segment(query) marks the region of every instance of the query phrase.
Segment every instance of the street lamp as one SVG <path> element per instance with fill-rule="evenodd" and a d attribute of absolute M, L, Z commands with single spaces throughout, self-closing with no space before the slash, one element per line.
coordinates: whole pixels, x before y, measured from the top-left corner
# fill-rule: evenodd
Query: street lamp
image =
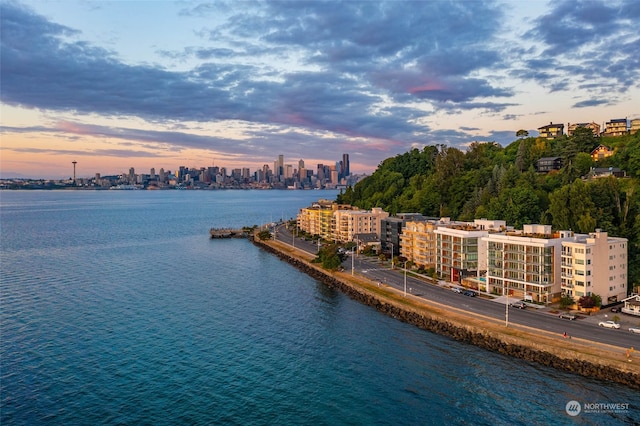
<path fill-rule="evenodd" d="M 394 249 L 393 251 L 394 246 L 393 243 L 389 243 L 391 246 L 391 268 L 393 271 L 394 263 Z"/>
<path fill-rule="evenodd" d="M 407 259 L 404 263 L 404 296 L 406 297 L 407 279 L 407 274 L 406 265 L 408 261 Z"/>
<path fill-rule="evenodd" d="M 508 282 L 504 281 L 504 294 L 506 295 L 505 314 L 505 327 L 508 327 L 509 319 L 508 320 L 509 308 L 509 296 L 507 288 L 507 283 Z"/>
<path fill-rule="evenodd" d="M 355 250 L 355 246 L 353 246 L 352 249 L 352 257 L 351 255 L 352 261 L 352 265 L 351 274 L 353 277 L 354 273 L 354 266 Z"/>

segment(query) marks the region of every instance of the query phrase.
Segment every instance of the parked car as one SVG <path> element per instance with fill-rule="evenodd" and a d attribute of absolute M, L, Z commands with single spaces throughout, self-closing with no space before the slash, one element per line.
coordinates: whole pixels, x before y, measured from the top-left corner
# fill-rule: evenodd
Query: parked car
<path fill-rule="evenodd" d="M 629 330 L 629 332 L 637 334 L 640 334 L 640 328 L 636 327 L 630 327 Z"/>
<path fill-rule="evenodd" d="M 474 297 L 478 294 L 476 292 L 471 290 L 468 290 L 463 293 L 466 296 Z"/>
<path fill-rule="evenodd" d="M 612 307 L 611 310 L 611 312 L 617 313 L 621 312 L 621 307 Z"/>
<path fill-rule="evenodd" d="M 456 293 L 461 294 L 463 293 L 463 290 L 461 288 L 457 287 L 452 287 L 451 290 Z"/>
<path fill-rule="evenodd" d="M 524 309 L 527 307 L 525 303 L 521 301 L 518 302 L 512 303 L 511 302 L 510 306 L 516 308 L 520 309 Z"/>
<path fill-rule="evenodd" d="M 613 321 L 603 321 L 598 323 L 598 325 L 602 327 L 609 328 L 619 329 L 621 325 Z"/>
<path fill-rule="evenodd" d="M 564 313 L 559 315 L 559 318 L 564 319 L 570 320 L 574 320 L 578 317 L 574 314 L 570 313 Z"/>

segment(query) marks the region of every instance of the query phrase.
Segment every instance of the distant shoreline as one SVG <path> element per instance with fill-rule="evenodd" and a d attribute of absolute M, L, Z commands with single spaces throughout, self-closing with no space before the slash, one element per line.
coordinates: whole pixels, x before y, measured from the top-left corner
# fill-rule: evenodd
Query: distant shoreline
<path fill-rule="evenodd" d="M 253 243 L 329 286 L 339 290 L 353 299 L 370 306 L 387 315 L 420 328 L 492 351 L 594 379 L 622 384 L 631 388 L 640 390 L 640 348 L 627 358 L 625 348 L 585 341 L 575 338 L 569 342 L 553 334 L 534 329 L 508 328 L 494 320 L 470 315 L 443 305 L 417 298 L 403 298 L 401 292 L 387 286 L 380 287 L 375 283 L 361 276 L 354 276 L 344 272 L 330 272 L 311 262 L 313 255 L 296 250 L 292 247 L 280 242 L 270 240 L 262 241 L 254 236 Z"/>

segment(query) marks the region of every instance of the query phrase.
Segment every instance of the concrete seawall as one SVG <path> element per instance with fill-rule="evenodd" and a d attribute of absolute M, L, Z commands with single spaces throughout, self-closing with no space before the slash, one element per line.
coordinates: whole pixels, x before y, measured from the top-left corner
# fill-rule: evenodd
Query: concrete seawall
<path fill-rule="evenodd" d="M 407 299 L 391 288 L 382 288 L 365 278 L 344 273 L 326 271 L 319 266 L 310 262 L 312 256 L 295 250 L 290 246 L 275 241 L 261 241 L 257 238 L 252 238 L 254 244 L 286 261 L 316 279 L 330 287 L 335 288 L 357 301 L 373 307 L 387 315 L 425 330 L 498 353 L 507 355 L 591 378 L 618 383 L 640 390 L 640 357 L 637 350 L 627 357 L 626 348 L 596 344 L 579 339 L 563 340 L 557 336 L 545 332 L 504 327 L 494 320 L 478 318 L 449 310 L 442 306 L 415 298 Z"/>

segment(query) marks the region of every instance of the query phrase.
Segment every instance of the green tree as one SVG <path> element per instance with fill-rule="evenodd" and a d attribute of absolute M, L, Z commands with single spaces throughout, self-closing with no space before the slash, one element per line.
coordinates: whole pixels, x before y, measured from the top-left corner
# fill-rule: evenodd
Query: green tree
<path fill-rule="evenodd" d="M 521 129 L 516 132 L 516 137 L 520 138 L 527 137 L 528 137 L 529 134 L 528 131 L 524 130 L 525 129 Z"/>
<path fill-rule="evenodd" d="M 587 184 L 578 179 L 571 184 L 565 186 L 549 195 L 550 204 L 548 210 L 553 219 L 553 227 L 556 229 L 571 230 L 578 232 L 592 232 L 593 218 L 594 205 L 591 199 Z"/>
<path fill-rule="evenodd" d="M 567 295 L 562 295 L 560 299 L 560 307 L 564 309 L 565 309 L 574 304 L 574 302 L 573 298 Z"/>

